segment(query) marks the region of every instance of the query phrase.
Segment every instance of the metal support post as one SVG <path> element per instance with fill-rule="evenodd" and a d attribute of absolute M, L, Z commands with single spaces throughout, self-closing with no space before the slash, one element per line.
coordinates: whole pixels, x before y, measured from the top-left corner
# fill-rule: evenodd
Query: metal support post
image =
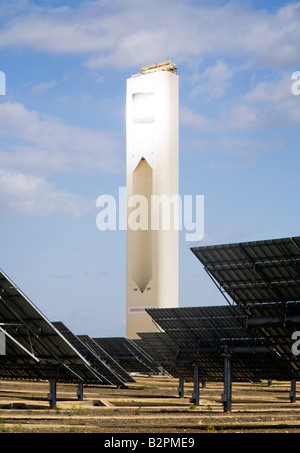
<path fill-rule="evenodd" d="M 183 398 L 184 396 L 184 379 L 181 377 L 179 377 L 179 381 L 178 394 L 180 398 Z"/>
<path fill-rule="evenodd" d="M 50 393 L 48 394 L 48 398 L 50 405 L 52 408 L 56 407 L 56 379 L 50 379 Z"/>
<path fill-rule="evenodd" d="M 289 396 L 290 396 L 290 402 L 292 402 L 292 403 L 296 401 L 296 381 L 294 378 L 291 382 L 291 388 Z"/>
<path fill-rule="evenodd" d="M 78 400 L 83 401 L 83 383 L 79 383 L 78 385 L 77 394 Z"/>
<path fill-rule="evenodd" d="M 192 404 L 193 402 L 197 407 L 199 404 L 199 383 L 199 369 L 197 365 L 195 365 L 194 368 L 194 388 L 191 400 Z"/>
<path fill-rule="evenodd" d="M 232 387 L 231 374 L 231 355 L 229 354 L 225 354 L 224 357 L 224 392 L 222 395 L 222 401 L 224 409 L 224 412 L 230 412 L 231 410 Z"/>

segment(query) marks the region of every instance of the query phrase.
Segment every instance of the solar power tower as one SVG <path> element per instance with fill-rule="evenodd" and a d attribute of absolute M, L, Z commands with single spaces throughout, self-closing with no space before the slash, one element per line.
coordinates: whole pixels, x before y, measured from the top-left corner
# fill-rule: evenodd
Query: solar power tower
<path fill-rule="evenodd" d="M 178 77 L 175 65 L 168 61 L 142 68 L 140 73 L 127 79 L 126 112 L 127 188 L 127 325 L 126 337 L 131 339 L 138 338 L 137 332 L 155 331 L 155 326 L 145 309 L 151 307 L 178 307 L 178 218 L 175 206 L 178 201 L 178 136 L 179 122 Z"/>

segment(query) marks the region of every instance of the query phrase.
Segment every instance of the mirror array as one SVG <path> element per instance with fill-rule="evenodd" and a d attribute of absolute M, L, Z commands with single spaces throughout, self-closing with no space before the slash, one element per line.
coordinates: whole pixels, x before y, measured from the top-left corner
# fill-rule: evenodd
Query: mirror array
<path fill-rule="evenodd" d="M 224 381 L 224 362 L 227 372 L 226 379 L 237 381 L 255 381 L 264 379 L 287 380 L 298 380 L 300 373 L 300 364 L 293 348 L 294 334 L 300 327 L 300 237 L 198 247 L 191 249 L 228 303 L 223 306 L 204 306 L 185 308 L 151 309 L 147 310 L 160 332 L 140 332 L 137 341 L 122 337 L 108 338 L 91 338 L 87 335 L 75 335 L 61 322 L 50 322 L 10 279 L 4 272 L 0 272 L 0 379 L 40 380 L 83 384 L 124 386 L 129 382 L 134 382 L 133 373 L 157 373 L 163 370 L 182 380 L 195 381 L 195 367 L 200 381 Z"/>

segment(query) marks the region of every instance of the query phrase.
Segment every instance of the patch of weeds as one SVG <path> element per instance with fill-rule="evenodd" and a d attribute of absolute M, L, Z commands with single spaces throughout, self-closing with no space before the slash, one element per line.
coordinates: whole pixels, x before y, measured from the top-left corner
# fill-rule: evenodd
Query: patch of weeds
<path fill-rule="evenodd" d="M 208 425 L 207 428 L 207 433 L 215 433 L 216 431 L 215 427 L 212 425 Z"/>
<path fill-rule="evenodd" d="M 13 426 L 12 431 L 14 433 L 21 433 L 23 432 L 23 428 L 21 423 L 18 424 Z"/>
<path fill-rule="evenodd" d="M 141 405 L 139 405 L 138 408 L 135 409 L 134 414 L 135 415 L 140 415 L 141 409 Z"/>
<path fill-rule="evenodd" d="M 207 433 L 226 433 L 227 431 L 222 428 L 218 429 L 216 428 L 212 425 L 208 425 L 207 428 Z"/>
<path fill-rule="evenodd" d="M 81 406 L 80 405 L 78 406 L 75 404 L 73 404 L 70 410 L 71 416 L 72 414 L 75 415 L 83 415 L 84 411 L 84 408 Z"/>
<path fill-rule="evenodd" d="M 132 385 L 128 386 L 128 389 L 133 390 L 155 390 L 159 389 L 159 387 L 154 385 Z"/>
<path fill-rule="evenodd" d="M 5 432 L 9 432 L 8 428 L 6 427 L 3 419 L 0 419 L 0 432 L 5 433 Z"/>

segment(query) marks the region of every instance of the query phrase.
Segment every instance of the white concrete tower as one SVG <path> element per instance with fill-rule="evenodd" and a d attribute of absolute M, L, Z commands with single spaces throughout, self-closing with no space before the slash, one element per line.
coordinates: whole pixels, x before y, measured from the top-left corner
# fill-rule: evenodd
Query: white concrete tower
<path fill-rule="evenodd" d="M 169 308 L 178 306 L 178 227 L 176 210 L 173 201 L 179 197 L 178 178 L 179 92 L 178 76 L 174 65 L 170 61 L 142 68 L 140 73 L 127 79 L 126 114 L 127 173 L 127 332 L 127 338 L 138 338 L 137 332 L 152 332 L 157 330 L 150 316 L 145 312 L 145 308 Z"/>

